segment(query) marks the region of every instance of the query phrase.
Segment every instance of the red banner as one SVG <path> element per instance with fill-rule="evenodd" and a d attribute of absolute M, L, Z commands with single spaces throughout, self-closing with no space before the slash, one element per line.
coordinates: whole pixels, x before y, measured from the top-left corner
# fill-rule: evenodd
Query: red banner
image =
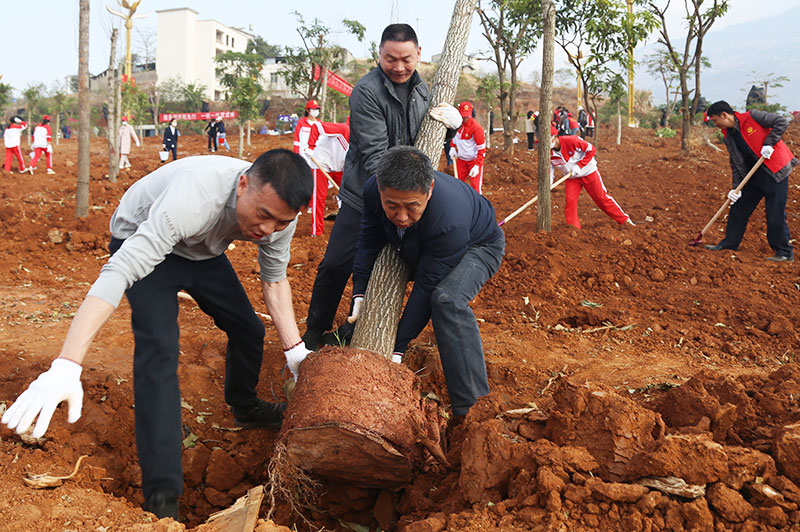
<path fill-rule="evenodd" d="M 194 121 L 195 120 L 209 120 L 213 118 L 224 119 L 233 119 L 238 117 L 238 111 L 221 111 L 219 112 L 184 113 L 165 113 L 159 114 L 159 122 L 168 122 L 173 119 Z"/>
<path fill-rule="evenodd" d="M 327 86 L 332 89 L 344 95 L 349 97 L 352 92 L 352 86 L 345 80 L 333 72 L 328 70 Z M 314 67 L 314 79 L 315 81 L 319 80 L 321 73 L 320 66 L 315 64 Z"/>

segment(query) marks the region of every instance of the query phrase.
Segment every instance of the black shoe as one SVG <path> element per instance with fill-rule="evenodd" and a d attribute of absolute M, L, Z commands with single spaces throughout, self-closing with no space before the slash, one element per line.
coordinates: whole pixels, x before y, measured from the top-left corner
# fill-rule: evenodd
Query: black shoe
<path fill-rule="evenodd" d="M 350 345 L 354 331 L 355 325 L 348 322 L 345 322 L 334 331 L 323 334 L 320 341 L 321 345 L 328 345 L 342 347 Z"/>
<path fill-rule="evenodd" d="M 156 515 L 160 519 L 169 517 L 179 522 L 178 499 L 177 493 L 171 490 L 157 490 L 149 496 L 142 507 L 144 511 L 150 512 Z"/>
<path fill-rule="evenodd" d="M 261 428 L 279 429 L 281 427 L 283 416 L 287 406 L 285 402 L 278 403 L 268 402 L 257 398 L 247 407 L 230 407 L 234 417 L 235 425 L 246 429 Z"/>
<path fill-rule="evenodd" d="M 766 257 L 765 260 L 776 262 L 793 262 L 794 258 L 793 255 L 789 256 L 782 255 L 778 254 L 775 255 L 771 257 Z"/>
<path fill-rule="evenodd" d="M 307 349 L 313 351 L 317 350 L 320 345 L 320 340 L 323 335 L 323 331 L 316 328 L 308 327 L 305 333 L 301 337 Z"/>
<path fill-rule="evenodd" d="M 723 248 L 720 244 L 714 245 L 710 245 L 710 244 L 704 246 L 706 250 L 715 251 L 726 249 L 727 248 Z"/>

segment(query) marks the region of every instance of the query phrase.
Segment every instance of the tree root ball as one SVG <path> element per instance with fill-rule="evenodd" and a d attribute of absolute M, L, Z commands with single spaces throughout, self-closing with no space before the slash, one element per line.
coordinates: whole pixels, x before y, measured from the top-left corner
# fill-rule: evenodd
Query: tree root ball
<path fill-rule="evenodd" d="M 350 482 L 355 485 L 367 487 L 395 488 L 410 483 L 426 458 L 426 448 L 418 442 L 421 438 L 439 447 L 443 433 L 435 404 L 422 398 L 414 374 L 403 365 L 394 363 L 376 353 L 365 350 L 332 347 L 323 349 L 310 355 L 303 363 L 299 379 L 284 418 L 278 442 L 286 448 L 285 457 L 292 465 L 314 476 Z"/>

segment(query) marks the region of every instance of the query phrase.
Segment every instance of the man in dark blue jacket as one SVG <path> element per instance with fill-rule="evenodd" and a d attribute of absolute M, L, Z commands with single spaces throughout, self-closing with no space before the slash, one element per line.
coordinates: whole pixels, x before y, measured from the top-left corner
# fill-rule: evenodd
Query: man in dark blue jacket
<path fill-rule="evenodd" d="M 172 153 L 173 161 L 177 159 L 177 150 L 178 138 L 180 134 L 177 127 L 177 120 L 173 118 L 170 122 L 168 127 L 165 130 L 162 142 L 162 147 L 164 150 Z M 166 160 L 161 161 L 166 163 Z"/>
<path fill-rule="evenodd" d="M 499 268 L 505 248 L 504 234 L 498 226 L 494 209 L 488 200 L 452 176 L 434 171 L 430 161 L 421 151 L 409 146 L 398 146 L 388 150 L 379 162 L 376 175 L 367 181 L 363 190 L 363 210 L 354 266 L 353 310 L 349 321 L 357 319 L 376 257 L 386 244 L 392 245 L 412 271 L 414 285 L 398 326 L 393 361 L 400 362 L 409 342 L 432 320 L 435 335 L 454 414 L 463 417 L 479 397 L 489 392 L 486 370 L 479 328 L 469 303 Z"/>

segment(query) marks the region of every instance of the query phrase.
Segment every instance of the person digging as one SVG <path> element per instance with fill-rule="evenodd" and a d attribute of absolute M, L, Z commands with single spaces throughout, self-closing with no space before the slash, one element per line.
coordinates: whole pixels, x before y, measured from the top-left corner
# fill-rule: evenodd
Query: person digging
<path fill-rule="evenodd" d="M 68 421 L 73 424 L 80 418 L 84 393 L 80 379 L 84 359 L 93 339 L 118 306 L 124 291 L 131 307 L 131 320 L 135 343 L 133 361 L 136 441 L 142 474 L 143 508 L 157 516 L 178 519 L 178 498 L 183 491 L 181 403 L 178 382 L 178 290 L 185 290 L 228 336 L 224 395 L 237 425 L 246 428 L 280 428 L 286 404 L 266 402 L 257 397 L 256 389 L 262 361 L 265 330 L 224 251 L 234 239 L 257 243 L 264 299 L 285 352 L 287 363 L 295 378 L 308 351 L 304 346 L 296 324 L 286 272 L 298 211 L 309 203 L 312 187 L 311 172 L 303 157 L 279 148 L 260 155 L 254 163 L 221 156 L 188 157 L 161 167 L 138 181 L 125 192 L 111 219 L 110 256 L 73 319 L 59 356 L 18 398 L 2 416 L 2 422 L 22 435 L 38 416 L 32 437 L 43 437 L 56 407 L 64 400 L 68 405 Z"/>
<path fill-rule="evenodd" d="M 765 259 L 777 262 L 793 261 L 793 251 L 785 210 L 788 193 L 788 177 L 794 167 L 800 163 L 781 139 L 789 123 L 788 119 L 777 114 L 754 110 L 743 113 L 735 112 L 727 102 L 722 100 L 712 104 L 707 110 L 707 114 L 716 127 L 720 128 L 728 151 L 732 175 L 732 187 L 727 196 L 731 203 L 725 236 L 718 244 L 705 246 L 707 250 L 716 251 L 726 249 L 737 250 L 744 235 L 750 216 L 763 197 L 765 202 L 768 243 L 776 254 Z M 763 162 L 740 191 L 736 190 L 746 174 L 759 161 L 759 156 L 763 158 Z"/>

